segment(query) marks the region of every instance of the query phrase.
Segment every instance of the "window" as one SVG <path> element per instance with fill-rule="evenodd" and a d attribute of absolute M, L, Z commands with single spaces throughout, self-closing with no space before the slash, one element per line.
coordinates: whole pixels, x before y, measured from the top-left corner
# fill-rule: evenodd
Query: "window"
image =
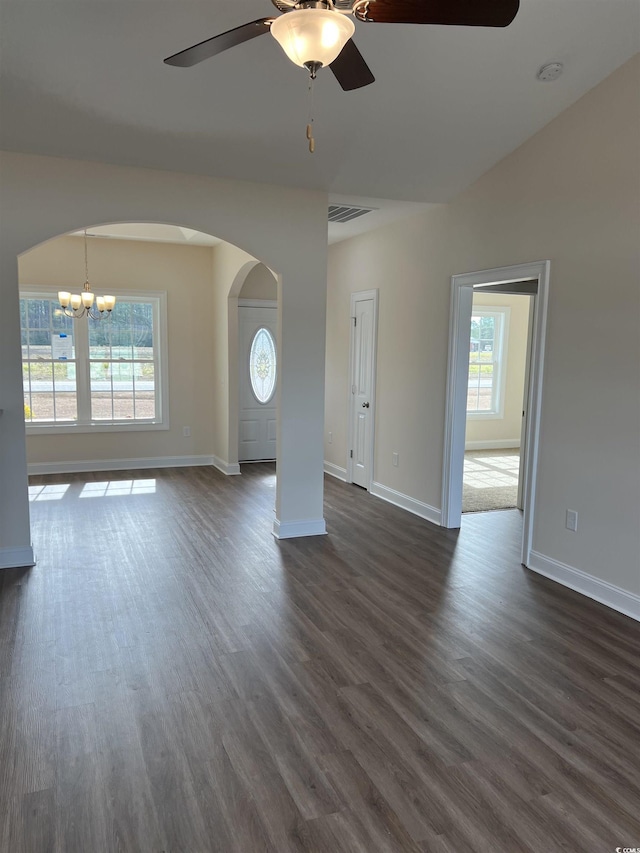
<path fill-rule="evenodd" d="M 499 418 L 503 416 L 504 383 L 506 372 L 505 362 L 506 356 L 506 328 L 508 324 L 509 308 L 480 309 L 474 305 L 471 321 L 467 406 L 467 414 L 472 417 L 487 417 Z"/>
<path fill-rule="evenodd" d="M 168 429 L 166 375 L 166 296 L 162 294 L 126 294 L 119 297 L 111 316 L 102 320 L 67 318 L 60 307 L 55 294 L 22 289 L 20 303 L 25 419 L 28 431 L 107 431 L 115 429 Z"/>
<path fill-rule="evenodd" d="M 268 328 L 262 327 L 255 334 L 250 348 L 249 369 L 252 390 L 258 402 L 262 404 L 268 403 L 271 399 L 275 390 L 276 378 L 276 349 L 274 337 Z"/>

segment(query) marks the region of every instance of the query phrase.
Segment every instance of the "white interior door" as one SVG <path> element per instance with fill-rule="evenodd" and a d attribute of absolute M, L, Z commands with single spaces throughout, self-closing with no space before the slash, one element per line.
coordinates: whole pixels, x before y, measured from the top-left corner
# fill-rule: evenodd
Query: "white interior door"
<path fill-rule="evenodd" d="M 239 360 L 240 368 L 239 391 L 239 462 L 276 459 L 276 413 L 275 396 L 277 376 L 277 352 L 276 343 L 277 321 L 277 309 L 270 307 L 238 307 L 239 327 Z"/>
<path fill-rule="evenodd" d="M 351 363 L 351 420 L 350 481 L 368 490 L 371 484 L 372 474 L 375 376 L 375 359 L 377 290 L 352 294 L 351 306 L 352 330 Z"/>

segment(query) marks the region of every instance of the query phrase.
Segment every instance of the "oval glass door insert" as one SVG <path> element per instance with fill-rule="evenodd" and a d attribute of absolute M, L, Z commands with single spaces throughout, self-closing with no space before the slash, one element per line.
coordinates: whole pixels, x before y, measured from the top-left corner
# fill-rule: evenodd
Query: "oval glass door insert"
<path fill-rule="evenodd" d="M 274 337 L 268 328 L 262 327 L 254 335 L 250 349 L 249 364 L 249 372 L 252 391 L 259 403 L 264 404 L 268 403 L 274 394 L 276 381 L 276 349 Z"/>

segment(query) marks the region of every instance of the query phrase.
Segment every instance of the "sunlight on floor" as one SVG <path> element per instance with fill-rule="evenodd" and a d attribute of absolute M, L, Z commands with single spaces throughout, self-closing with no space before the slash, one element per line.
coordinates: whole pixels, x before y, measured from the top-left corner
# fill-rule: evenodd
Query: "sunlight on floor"
<path fill-rule="evenodd" d="M 482 451 L 470 450 L 465 452 L 463 483 L 463 512 L 478 512 L 516 507 L 517 501 L 520 460 L 518 451 L 508 450 Z"/>
<path fill-rule="evenodd" d="M 69 488 L 71 484 L 54 484 L 56 485 L 38 486 L 29 486 L 29 502 L 40 501 L 45 501 L 58 500 L 62 499 Z"/>
<path fill-rule="evenodd" d="M 92 482 L 84 485 L 79 496 L 81 498 L 90 498 L 156 493 L 156 479 L 140 479 L 138 480 L 104 481 L 100 482 Z"/>
<path fill-rule="evenodd" d="M 471 487 L 480 489 L 504 486 L 517 486 L 519 471 L 519 455 L 514 455 L 496 457 L 486 457 L 470 459 L 465 459 L 464 470 L 464 484 Z"/>

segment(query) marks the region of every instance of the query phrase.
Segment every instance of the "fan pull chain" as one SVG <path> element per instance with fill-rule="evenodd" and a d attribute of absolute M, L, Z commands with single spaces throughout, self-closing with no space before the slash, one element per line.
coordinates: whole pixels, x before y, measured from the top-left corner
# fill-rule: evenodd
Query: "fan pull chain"
<path fill-rule="evenodd" d="M 309 78 L 308 93 L 309 115 L 306 130 L 306 135 L 309 145 L 309 152 L 314 154 L 315 148 L 315 140 L 313 134 L 313 126 L 314 122 L 313 113 L 313 85 L 315 76 L 311 73 Z"/>

